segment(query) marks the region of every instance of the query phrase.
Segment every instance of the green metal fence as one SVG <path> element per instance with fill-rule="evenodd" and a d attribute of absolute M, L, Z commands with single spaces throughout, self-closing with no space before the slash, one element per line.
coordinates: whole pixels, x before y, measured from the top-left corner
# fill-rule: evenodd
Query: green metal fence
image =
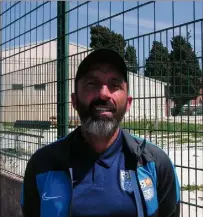
<path fill-rule="evenodd" d="M 129 76 L 129 92 L 133 97 L 133 104 L 131 110 L 126 115 L 122 123 L 122 127 L 134 134 L 148 139 L 165 150 L 175 164 L 182 189 L 181 194 L 181 216 L 202 216 L 203 210 L 203 80 L 203 2 L 167 2 L 151 1 L 129 2 L 75 2 L 56 2 L 52 1 L 40 2 L 18 2 L 1 2 L 0 21 L 0 43 L 1 47 L 0 70 L 1 85 L 0 94 L 1 107 L 0 116 L 0 134 L 1 168 L 22 177 L 27 161 L 32 153 L 39 148 L 65 135 L 78 125 L 78 117 L 71 105 L 70 95 L 74 90 L 74 79 L 77 68 L 82 59 L 90 52 L 97 47 L 110 47 L 115 49 L 123 55 L 128 66 Z"/>
<path fill-rule="evenodd" d="M 0 65 L 1 73 L 1 129 L 1 168 L 17 175 L 23 176 L 26 164 L 31 154 L 44 145 L 57 139 L 57 127 L 56 123 L 57 113 L 57 81 L 61 83 L 60 78 L 57 80 L 57 63 L 61 60 L 57 61 L 57 31 L 57 2 L 27 2 L 15 1 L 5 2 L 0 2 L 1 8 L 0 16 L 1 18 L 0 26 L 1 42 L 1 61 Z M 59 68 L 59 74 L 61 73 Z"/>

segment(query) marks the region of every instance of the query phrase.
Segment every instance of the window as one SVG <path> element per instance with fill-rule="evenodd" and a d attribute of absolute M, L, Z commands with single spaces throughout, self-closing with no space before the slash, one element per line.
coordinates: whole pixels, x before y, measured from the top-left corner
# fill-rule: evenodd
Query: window
<path fill-rule="evenodd" d="M 12 84 L 12 89 L 15 90 L 23 90 L 23 84 Z"/>
<path fill-rule="evenodd" d="M 35 90 L 45 90 L 46 88 L 46 84 L 35 84 L 34 87 Z"/>

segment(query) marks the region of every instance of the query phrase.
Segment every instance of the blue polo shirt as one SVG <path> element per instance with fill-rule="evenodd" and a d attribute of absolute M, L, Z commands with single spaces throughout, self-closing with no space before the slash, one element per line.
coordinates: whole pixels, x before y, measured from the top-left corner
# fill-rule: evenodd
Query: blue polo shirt
<path fill-rule="evenodd" d="M 123 136 L 121 130 L 116 140 L 102 155 L 98 155 L 91 150 L 82 138 L 77 138 L 78 142 L 74 146 L 73 152 L 75 157 L 74 160 L 72 172 L 73 184 L 72 211 L 72 217 L 81 217 L 85 216 L 92 217 L 104 217 L 108 216 L 125 217 L 137 217 L 137 210 L 132 188 L 131 182 L 128 178 L 128 167 L 125 162 L 126 155 L 124 154 L 123 143 Z"/>

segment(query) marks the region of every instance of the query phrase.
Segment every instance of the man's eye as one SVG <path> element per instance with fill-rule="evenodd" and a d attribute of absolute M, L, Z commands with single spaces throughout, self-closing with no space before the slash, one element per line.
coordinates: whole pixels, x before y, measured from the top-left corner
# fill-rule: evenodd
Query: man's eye
<path fill-rule="evenodd" d="M 121 88 L 121 85 L 118 83 L 113 83 L 112 86 L 114 88 L 118 88 L 116 89 Z"/>
<path fill-rule="evenodd" d="M 93 82 L 87 82 L 87 85 L 90 86 L 94 86 L 96 84 Z"/>

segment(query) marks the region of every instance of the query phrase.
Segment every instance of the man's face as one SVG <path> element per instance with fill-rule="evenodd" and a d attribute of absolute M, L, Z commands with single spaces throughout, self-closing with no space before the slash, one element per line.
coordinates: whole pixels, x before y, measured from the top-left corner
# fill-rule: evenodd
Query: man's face
<path fill-rule="evenodd" d="M 128 94 L 127 85 L 122 76 L 115 67 L 109 64 L 94 64 L 85 76 L 80 79 L 77 84 L 77 94 L 72 94 L 72 100 L 73 106 L 77 111 L 80 117 L 81 121 L 81 127 L 87 132 L 97 136 L 109 136 L 113 134 L 122 120 L 126 112 L 130 107 L 132 99 Z"/>

